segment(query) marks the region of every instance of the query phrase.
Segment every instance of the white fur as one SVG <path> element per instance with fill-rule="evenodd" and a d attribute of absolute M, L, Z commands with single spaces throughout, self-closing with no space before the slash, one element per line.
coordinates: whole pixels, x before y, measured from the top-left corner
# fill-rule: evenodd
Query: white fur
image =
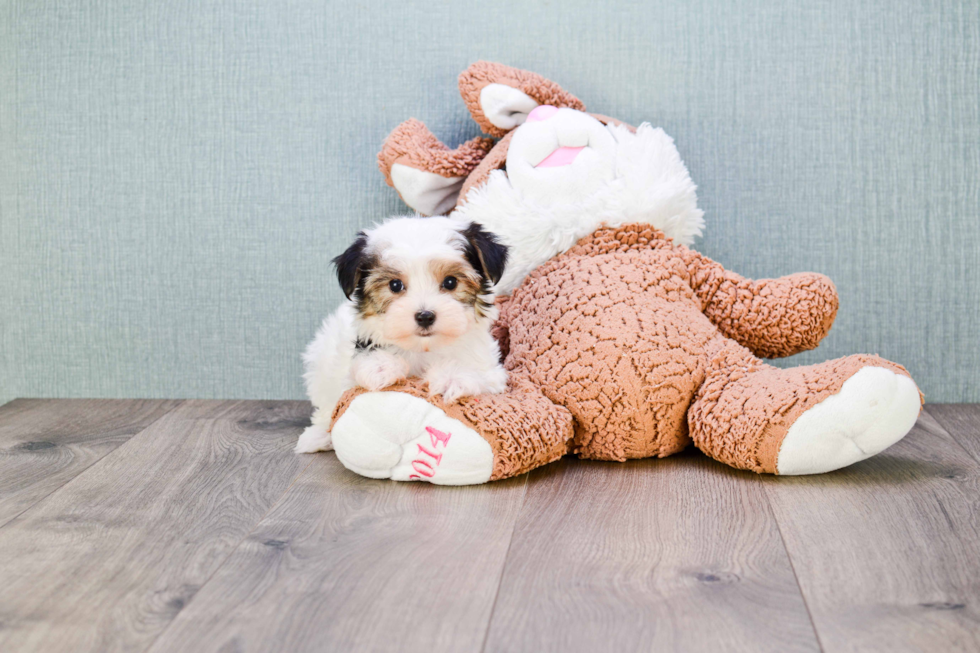
<path fill-rule="evenodd" d="M 447 403 L 472 394 L 504 392 L 508 377 L 500 363 L 499 347 L 488 331 L 496 317 L 492 293 L 483 296 L 492 307 L 482 316 L 438 289 L 441 280 L 433 279 L 427 264 L 435 259 L 465 261 L 462 251 L 466 241 L 459 231 L 470 223 L 447 218 L 402 217 L 390 220 L 366 232 L 368 239 L 367 253 L 380 257 L 381 263 L 404 271 L 404 288 L 384 314 L 361 319 L 353 302 L 348 300 L 326 319 L 304 354 L 306 388 L 314 409 L 312 423 L 299 438 L 295 451 L 305 453 L 331 449 L 330 419 L 337 402 L 346 390 L 357 385 L 372 391 L 380 390 L 408 377 L 417 376 L 427 380 L 431 395 L 440 394 Z M 437 317 L 430 336 L 418 336 L 414 316 L 422 308 L 435 311 Z M 356 338 L 380 345 L 379 349 L 355 352 Z"/>
<path fill-rule="evenodd" d="M 353 385 L 350 376 L 350 362 L 353 355 L 356 332 L 354 324 L 354 306 L 347 300 L 323 321 L 315 337 L 305 350 L 303 357 L 305 370 L 304 379 L 307 392 L 314 409 L 310 425 L 300 437 L 295 451 L 303 453 L 332 449 L 329 427 L 333 410 L 343 393 Z"/>
<path fill-rule="evenodd" d="M 499 361 L 499 347 L 486 328 L 473 328 L 439 348 L 424 352 L 399 349 L 387 349 L 357 355 L 351 365 L 354 384 L 372 391 L 378 391 L 408 377 L 420 377 L 427 381 L 431 395 L 441 394 L 446 402 L 451 402 L 461 397 L 484 393 L 500 393 L 506 389 L 507 376 Z"/>
<path fill-rule="evenodd" d="M 372 391 L 377 391 L 390 386 L 408 377 L 410 373 L 411 365 L 407 358 L 395 352 L 386 350 L 380 350 L 356 355 L 351 362 L 351 378 L 356 385 Z"/>
<path fill-rule="evenodd" d="M 510 248 L 507 270 L 495 288 L 497 294 L 510 294 L 533 270 L 603 224 L 616 226 L 633 222 L 651 224 L 679 244 L 690 245 L 704 228 L 703 213 L 697 206 L 696 188 L 671 138 L 661 129 L 643 123 L 634 135 L 624 126 L 604 126 L 589 115 L 563 108 L 556 117 L 519 126 L 508 151 L 507 170 L 493 171 L 486 183 L 468 193 L 463 204 L 450 216 L 462 221 L 476 221 L 499 236 Z M 552 168 L 535 168 L 527 164 L 540 156 L 535 139 L 555 145 L 576 146 L 585 134 L 590 144 L 571 165 Z M 597 126 L 612 136 L 613 144 L 598 136 Z M 560 117 L 557 132 L 545 128 Z M 603 182 L 597 185 L 588 181 L 590 173 Z M 511 170 L 521 171 L 512 178 L 508 175 Z M 524 133 L 537 137 L 524 140 Z"/>
<path fill-rule="evenodd" d="M 368 239 L 368 251 L 379 254 L 385 262 L 401 260 L 426 261 L 439 257 L 451 257 L 458 256 L 460 252 L 459 248 L 465 241 L 459 230 L 466 227 L 470 221 L 461 221 L 444 217 L 425 217 L 416 215 L 393 217 L 364 231 Z"/>

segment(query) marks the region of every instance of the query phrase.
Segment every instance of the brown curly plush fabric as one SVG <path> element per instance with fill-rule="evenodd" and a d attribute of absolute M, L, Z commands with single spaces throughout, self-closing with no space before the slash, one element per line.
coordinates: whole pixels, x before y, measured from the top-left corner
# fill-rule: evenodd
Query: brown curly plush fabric
<path fill-rule="evenodd" d="M 391 175 L 391 167 L 396 163 L 402 164 L 446 177 L 464 177 L 477 167 L 494 145 L 494 139 L 478 137 L 472 139 L 453 150 L 444 145 L 422 122 L 415 119 L 409 119 L 401 124 L 387 137 L 381 150 L 378 155 L 378 165 L 389 186 L 393 186 Z"/>
<path fill-rule="evenodd" d="M 844 382 L 865 365 L 880 366 L 908 376 L 904 368 L 874 356 L 856 355 L 813 366 L 784 370 L 767 365 L 752 350 L 787 356 L 815 346 L 828 331 L 838 306 L 834 285 L 820 274 L 796 274 L 778 279 L 755 281 L 743 279 L 707 258 L 671 241 L 645 224 L 600 229 L 534 271 L 508 299 L 497 302 L 502 314 L 494 330 L 506 353 L 505 365 L 511 377 L 507 394 L 474 396 L 448 407 L 437 398 L 428 400 L 485 437 L 495 453 L 493 478 L 506 478 L 558 458 L 565 450 L 585 458 L 615 460 L 671 455 L 692 442 L 708 455 L 731 466 L 761 473 L 776 473 L 778 449 L 790 426 L 804 411 L 839 391 Z M 426 398 L 424 383 L 414 381 L 391 389 Z M 347 394 L 334 416 L 339 416 L 359 390 Z M 761 345 L 756 333 L 765 333 L 767 345 Z"/>
<path fill-rule="evenodd" d="M 480 94 L 483 88 L 489 84 L 496 83 L 506 85 L 520 90 L 541 104 L 571 108 L 584 111 L 586 106 L 576 97 L 553 82 L 535 73 L 492 62 L 478 61 L 467 68 L 458 78 L 460 93 L 473 118 L 484 131 L 492 136 L 501 137 L 508 131 L 497 127 L 488 121 L 480 105 Z"/>
<path fill-rule="evenodd" d="M 831 328 L 838 309 L 838 300 L 835 286 L 827 276 L 813 273 L 798 273 L 776 279 L 748 280 L 724 269 L 716 263 L 694 251 L 687 250 L 683 257 L 691 273 L 691 285 L 702 304 L 706 315 L 722 334 L 735 340 L 762 358 L 779 358 L 815 348 Z"/>

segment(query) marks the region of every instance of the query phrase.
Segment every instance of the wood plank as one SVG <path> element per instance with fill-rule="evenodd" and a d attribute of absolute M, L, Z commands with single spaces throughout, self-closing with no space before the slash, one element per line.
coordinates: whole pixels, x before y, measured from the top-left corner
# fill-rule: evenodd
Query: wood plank
<path fill-rule="evenodd" d="M 824 650 L 830 653 L 838 651 L 980 651 L 980 467 L 928 413 L 923 413 L 913 431 L 892 448 L 866 461 L 833 473 L 807 477 L 766 477 L 763 481 Z"/>
<path fill-rule="evenodd" d="M 526 477 L 470 487 L 442 487 L 361 478 L 343 468 L 332 453 L 318 455 L 302 477 L 152 647 L 155 652 L 182 651 L 478 651 L 483 641 L 507 548 L 520 509 Z"/>
<path fill-rule="evenodd" d="M 0 531 L 0 651 L 96 651 L 144 650 L 193 596 L 310 462 L 291 452 L 297 436 L 309 418 L 308 402 L 221 402 L 187 401 L 134 437 Z"/>
<path fill-rule="evenodd" d="M 925 407 L 926 411 L 962 446 L 972 455 L 974 459 L 980 462 L 980 405 L 974 404 L 930 404 Z"/>
<path fill-rule="evenodd" d="M 179 401 L 146 400 L 32 399 L 17 399 L 0 408 L 0 527 L 69 481 L 178 405 Z"/>
<path fill-rule="evenodd" d="M 698 651 L 707 650 L 758 651 L 816 651 L 818 644 L 763 491 L 755 475 L 732 470 L 695 452 L 664 459 L 613 463 L 567 460 L 532 472 L 524 508 L 512 542 L 489 631 L 485 651 Z"/>

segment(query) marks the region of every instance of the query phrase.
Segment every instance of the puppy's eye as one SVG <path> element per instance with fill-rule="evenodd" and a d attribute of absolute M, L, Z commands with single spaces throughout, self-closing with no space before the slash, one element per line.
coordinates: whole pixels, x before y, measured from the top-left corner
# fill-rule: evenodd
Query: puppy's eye
<path fill-rule="evenodd" d="M 389 282 L 388 286 L 391 292 L 396 294 L 401 292 L 404 288 L 403 282 L 398 279 L 394 279 Z"/>
<path fill-rule="evenodd" d="M 459 281 L 453 276 L 447 276 L 442 283 L 442 288 L 449 291 L 455 290 Z"/>

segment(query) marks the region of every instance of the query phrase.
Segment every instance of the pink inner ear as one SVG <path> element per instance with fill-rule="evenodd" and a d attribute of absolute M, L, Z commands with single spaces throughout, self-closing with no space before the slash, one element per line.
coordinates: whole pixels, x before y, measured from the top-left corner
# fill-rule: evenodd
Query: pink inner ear
<path fill-rule="evenodd" d="M 540 105 L 529 113 L 526 119 L 526 122 L 533 122 L 545 120 L 549 118 L 558 112 L 558 108 L 550 105 Z"/>
<path fill-rule="evenodd" d="M 572 163 L 584 147 L 560 147 L 538 164 L 535 168 L 552 167 L 557 167 L 567 165 Z"/>

